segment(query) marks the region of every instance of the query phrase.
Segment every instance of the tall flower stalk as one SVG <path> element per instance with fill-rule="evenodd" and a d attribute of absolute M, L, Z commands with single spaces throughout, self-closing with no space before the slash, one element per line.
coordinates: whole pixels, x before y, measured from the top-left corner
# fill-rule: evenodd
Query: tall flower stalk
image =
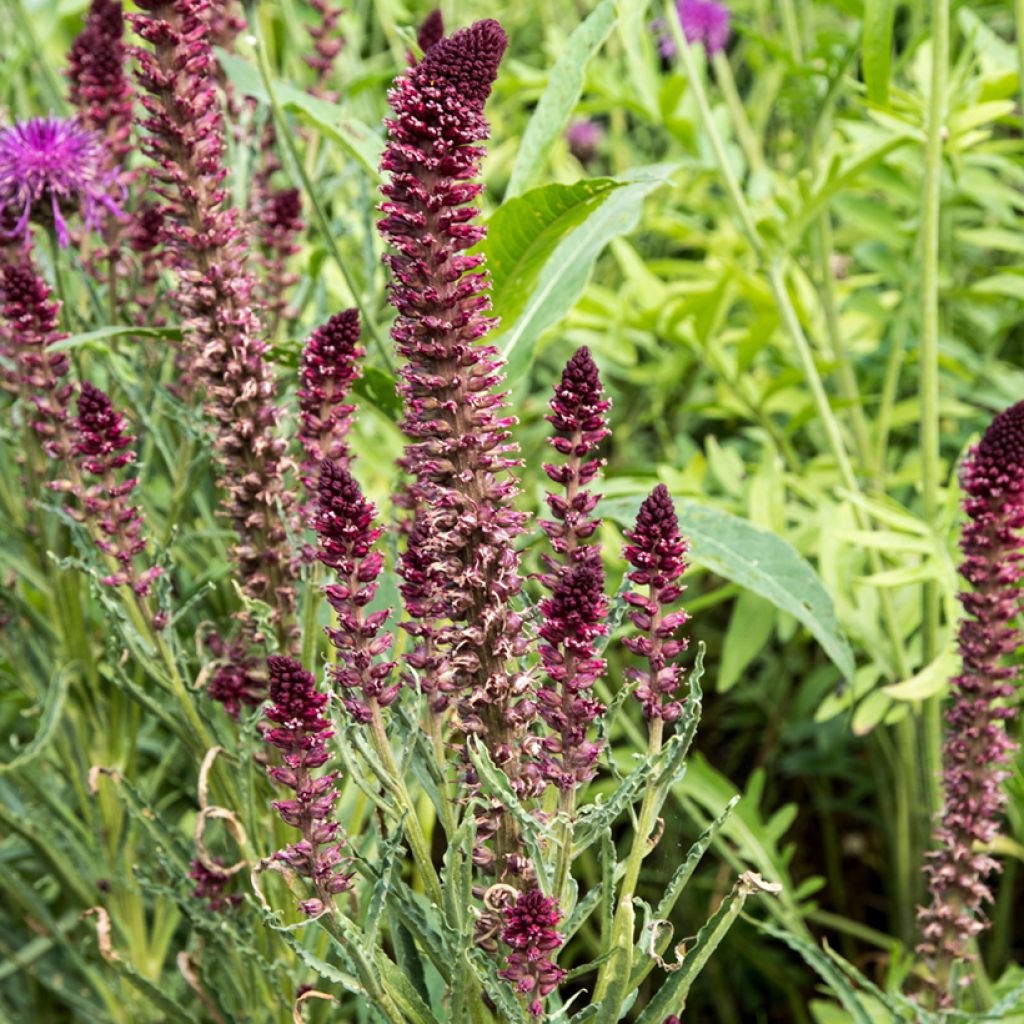
<path fill-rule="evenodd" d="M 966 520 L 960 544 L 964 556 L 959 569 L 969 588 L 960 595 L 964 613 L 959 630 L 959 650 L 964 667 L 953 681 L 953 703 L 946 715 L 946 736 L 943 748 L 943 809 L 935 830 L 935 847 L 926 866 L 930 895 L 930 904 L 919 911 L 922 940 L 919 950 L 932 966 L 940 1007 L 952 1006 L 951 974 L 954 964 L 971 960 L 970 943 L 986 926 L 983 909 L 993 897 L 986 879 L 1000 867 L 989 852 L 1006 798 L 1002 786 L 1015 745 L 1007 734 L 1006 723 L 1017 714 L 1012 706 L 1019 669 L 1007 661 L 1024 639 L 1016 623 L 1023 608 L 1020 586 L 1024 556 L 1024 401 L 998 415 L 966 459 L 961 472 Z"/>
<path fill-rule="evenodd" d="M 484 236 L 475 202 L 483 187 L 476 181 L 488 128 L 483 110 L 508 40 L 499 24 L 487 19 L 434 44 L 419 63 L 397 79 L 388 97 L 395 115 L 387 121 L 388 141 L 381 167 L 387 172 L 380 230 L 393 251 L 384 257 L 393 275 L 389 298 L 399 313 L 391 334 L 404 361 L 400 374 L 407 437 L 406 462 L 414 477 L 413 496 L 425 558 L 447 580 L 443 591 L 444 620 L 434 634 L 459 695 L 458 722 L 464 732 L 482 737 L 491 756 L 521 793 L 537 788 L 520 756 L 519 738 L 534 713 L 529 681 L 515 662 L 525 650 L 522 618 L 510 606 L 522 585 L 515 542 L 523 530 L 523 516 L 511 505 L 518 488 L 508 471 L 519 462 L 508 429 L 516 421 L 505 413 L 500 356 L 481 340 L 491 326 L 482 257 L 465 253 Z M 498 815 L 492 867 L 498 874 L 522 870 L 518 833 L 510 815 Z"/>
<path fill-rule="evenodd" d="M 177 304 L 182 314 L 190 369 L 202 391 L 220 465 L 219 483 L 224 492 L 223 509 L 239 536 L 234 548 L 244 593 L 270 604 L 280 644 L 292 643 L 295 590 L 285 523 L 293 499 L 283 480 L 288 465 L 284 442 L 277 434 L 276 384 L 268 362 L 253 299 L 254 279 L 245 266 L 244 241 L 237 211 L 226 206 L 223 125 L 217 98 L 214 61 L 207 36 L 207 7 L 204 0 L 143 0 L 143 13 L 133 17 L 133 27 L 152 49 L 137 49 L 138 77 L 146 110 L 144 149 L 157 165 L 155 173 L 166 201 L 164 231 L 178 275 Z"/>

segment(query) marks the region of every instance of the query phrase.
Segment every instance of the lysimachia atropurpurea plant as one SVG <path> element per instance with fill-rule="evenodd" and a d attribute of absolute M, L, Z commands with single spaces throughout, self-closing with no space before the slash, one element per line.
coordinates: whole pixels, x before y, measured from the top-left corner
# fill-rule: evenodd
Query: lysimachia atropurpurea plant
<path fill-rule="evenodd" d="M 936 834 L 918 972 L 927 990 L 913 1003 L 898 995 L 912 962 L 877 930 L 878 906 L 841 909 L 844 884 L 886 863 L 846 832 L 857 785 L 828 790 L 852 749 L 845 722 L 792 724 L 812 706 L 852 709 L 854 733 L 882 714 L 863 682 L 907 638 L 882 681 L 935 653 L 901 600 L 880 643 L 859 611 L 887 574 L 851 587 L 801 507 L 814 507 L 832 540 L 876 549 L 896 536 L 864 525 L 907 521 L 874 495 L 886 476 L 853 394 L 874 395 L 875 367 L 862 358 L 849 386 L 871 285 L 848 268 L 874 264 L 878 249 L 849 241 L 857 186 L 892 190 L 911 132 L 806 187 L 784 128 L 851 90 L 838 37 L 798 58 L 822 12 L 781 13 L 793 61 L 784 77 L 749 79 L 777 14 L 695 0 L 650 13 L 598 2 L 562 53 L 553 17 L 549 82 L 521 60 L 537 42 L 525 7 L 505 22 L 519 53 L 500 73 L 487 192 L 477 192 L 494 31 L 464 69 L 431 50 L 449 44 L 439 11 L 398 32 L 387 4 L 367 15 L 322 4 L 245 12 L 226 4 L 156 4 L 126 18 L 117 2 L 94 0 L 66 60 L 67 88 L 38 74 L 18 47 L 0 98 L 37 127 L 9 136 L 18 185 L 4 219 L 4 375 L 13 403 L 6 427 L 3 671 L 12 681 L 10 754 L 0 772 L 6 911 L 0 1011 L 91 1019 L 520 1019 L 618 1016 L 662 1024 L 710 1006 L 726 1020 L 771 1000 L 750 977 L 790 994 L 783 1019 L 830 1018 L 777 940 L 791 944 L 861 1019 L 930 1019 L 928 1006 L 1010 1006 L 976 953 L 997 858 L 1006 861 L 990 948 L 1006 947 L 1005 893 L 1013 893 L 1013 843 L 996 831 L 1005 771 L 1014 581 L 976 527 L 964 575 L 979 592 L 964 626 L 965 671 L 946 737 L 946 809 Z M 853 448 L 869 496 L 843 491 L 863 520 L 831 522 L 821 488 L 833 465 L 813 454 L 826 414 L 807 414 L 771 320 L 785 302 L 841 385 L 835 416 Z M 825 620 L 813 573 L 787 577 L 765 532 L 744 567 L 750 526 L 700 504 L 707 497 L 797 542 L 820 563 L 865 660 L 852 687 L 817 659 L 796 621 L 810 626 L 845 675 L 842 634 Z M 588 262 L 545 255 L 544 231 L 592 232 L 589 255 L 626 226 L 639 198 L 668 183 L 629 240 L 617 238 L 564 330 L 542 332 L 552 300 L 565 314 Z M 371 218 L 381 154 L 374 123 L 395 65 L 410 66 L 389 125 L 383 219 L 398 352 L 383 344 L 387 313 Z M 710 638 L 720 689 L 684 776 L 669 769 L 693 728 L 697 702 L 685 683 L 686 635 Z M 844 752 L 800 811 L 797 853 L 780 840 L 796 804 L 762 817 L 785 781 L 814 775 L 801 735 Z M 883 948 L 887 993 L 810 940 L 810 930 Z M 803 253 L 801 201 L 835 215 L 845 254 Z M 889 355 L 876 434 L 906 432 L 896 397 L 900 362 Z M 748 907 L 773 923 L 731 925 L 756 875 L 795 882 Z M 572 61 L 581 75 L 608 32 L 602 75 L 586 75 L 577 120 L 556 140 L 574 105 Z M 941 659 L 885 706 L 899 711 L 954 667 Z M 848 111 L 807 133 L 813 148 L 859 130 Z M 905 843 L 907 820 L 927 821 L 927 804 L 899 807 L 881 827 Z M 744 698 L 725 695 L 766 642 L 781 661 L 744 679 Z M 813 893 L 819 815 L 830 879 L 828 902 Z M 921 872 L 919 858 L 895 851 L 894 889 Z M 739 176 L 754 219 L 722 214 Z M 750 690 L 772 709 L 768 730 L 750 724 Z M 731 817 L 725 772 L 742 779 L 757 764 Z M 688 602 L 700 611 L 687 625 L 678 580 L 691 556 Z M 504 199 L 483 237 L 476 207 L 493 208 L 511 167 Z M 991 488 L 967 514 L 1004 514 Z M 764 268 L 736 240 L 752 222 Z M 950 121 L 949 152 L 967 145 L 959 114 Z M 547 161 L 558 183 L 525 192 Z M 550 432 L 556 455 L 523 463 Z M 1012 515 L 999 536 L 1008 560 L 1015 550 Z M 984 487 L 1014 470 L 986 461 Z M 497 323 L 481 301 L 492 271 Z M 764 640 L 765 607 L 779 619 L 774 641 Z M 833 316 L 815 338 L 831 280 Z M 963 29 L 980 54 L 988 37 Z"/>

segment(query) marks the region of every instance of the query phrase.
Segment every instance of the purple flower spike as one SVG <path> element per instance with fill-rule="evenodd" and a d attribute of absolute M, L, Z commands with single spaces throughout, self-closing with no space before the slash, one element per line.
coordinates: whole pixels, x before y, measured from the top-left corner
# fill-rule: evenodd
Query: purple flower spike
<path fill-rule="evenodd" d="M 72 44 L 69 55 L 70 100 L 79 111 L 84 125 L 102 135 L 106 140 L 110 155 L 116 164 L 122 164 L 132 149 L 130 138 L 132 121 L 133 92 L 125 72 L 124 17 L 121 3 L 116 0 L 92 0 L 84 27 Z"/>
<path fill-rule="evenodd" d="M 327 0 L 310 0 L 310 5 L 320 16 L 319 24 L 307 24 L 307 31 L 314 43 L 314 53 L 306 57 L 306 63 L 317 72 L 317 81 L 310 91 L 313 95 L 335 100 L 338 95 L 327 90 L 327 83 L 333 71 L 335 61 L 344 46 L 344 38 L 338 33 L 337 24 L 344 11 L 343 7 L 333 5 Z"/>
<path fill-rule="evenodd" d="M 435 8 L 426 16 L 417 33 L 417 43 L 424 55 L 435 45 L 443 39 L 445 34 L 445 28 L 443 14 L 439 8 Z"/>
<path fill-rule="evenodd" d="M 326 630 L 339 655 L 338 663 L 331 668 L 332 677 L 344 693 L 343 704 L 355 720 L 362 723 L 370 722 L 376 707 L 388 707 L 397 697 L 401 685 L 389 682 L 396 663 L 377 660 L 391 649 L 394 636 L 381 630 L 390 613 L 388 609 L 367 613 L 366 609 L 376 594 L 384 557 L 373 547 L 383 530 L 373 525 L 375 508 L 363 495 L 355 479 L 339 464 L 325 458 L 321 464 L 319 480 L 319 504 L 316 524 L 320 542 L 320 561 L 338 573 L 339 581 L 326 587 L 325 594 L 338 619 L 338 627 Z"/>
<path fill-rule="evenodd" d="M 507 966 L 498 973 L 504 979 L 514 985 L 517 992 L 529 996 L 528 1008 L 532 1017 L 541 1018 L 544 1013 L 543 1001 L 558 985 L 566 974 L 550 958 L 550 954 L 561 946 L 563 940 L 557 929 L 561 916 L 557 899 L 544 896 L 540 890 L 530 889 L 519 894 L 514 904 L 506 911 L 504 928 L 501 935 L 502 941 L 512 949 L 507 958 Z"/>
<path fill-rule="evenodd" d="M 940 1004 L 950 1006 L 950 994 L 945 988 L 951 962 L 970 959 L 968 942 L 987 926 L 982 909 L 993 898 L 986 878 L 1000 866 L 984 849 L 995 838 L 1006 797 L 1001 787 L 1015 745 L 1007 734 L 1006 723 L 1017 714 L 1011 703 L 1019 669 L 1006 661 L 1023 642 L 1016 622 L 1022 610 L 1020 582 L 1024 572 L 1024 401 L 999 414 L 964 462 L 961 475 L 967 519 L 960 542 L 963 555 L 960 571 L 970 588 L 959 596 L 964 610 L 959 632 L 959 648 L 964 668 L 953 681 L 954 702 L 946 715 L 947 729 L 943 753 L 945 804 L 935 831 L 936 847 L 926 868 L 932 902 L 919 912 L 923 941 L 919 948 L 937 970 Z"/>
<path fill-rule="evenodd" d="M 59 330 L 58 304 L 50 300 L 50 290 L 26 255 L 21 263 L 0 262 L 0 336 L 8 365 L 3 368 L 4 388 L 21 399 L 23 410 L 46 455 L 61 460 L 69 453 L 70 405 L 74 386 L 65 379 L 69 369 L 67 353 L 48 351 L 51 346 L 67 336 Z"/>
<path fill-rule="evenodd" d="M 299 438 L 305 453 L 301 468 L 305 485 L 315 493 L 317 486 L 317 475 L 322 460 L 326 458 L 339 463 L 347 469 L 349 450 L 345 439 L 351 425 L 354 406 L 345 403 L 350 389 L 361 374 L 361 363 L 366 351 L 359 345 L 360 327 L 358 310 L 353 308 L 337 313 L 312 333 L 303 351 L 300 368 L 300 387 L 298 394 L 300 409 Z"/>
<path fill-rule="evenodd" d="M 120 219 L 125 216 L 119 205 L 124 198 L 124 188 L 109 162 L 109 154 L 100 135 L 85 128 L 76 120 L 64 120 L 51 116 L 18 123 L 0 132 L 0 225 L 12 227 L 2 232 L 9 237 L 19 236 L 28 242 L 30 218 L 37 218 L 54 228 L 60 245 L 67 246 L 71 237 L 63 214 L 75 209 L 80 211 L 87 229 L 100 230 L 105 212 Z"/>
<path fill-rule="evenodd" d="M 261 252 L 260 263 L 263 270 L 260 292 L 262 303 L 270 317 L 270 336 L 274 335 L 278 324 L 287 311 L 287 292 L 298 280 L 298 275 L 288 271 L 288 260 L 302 250 L 299 240 L 304 227 L 301 211 L 301 194 L 297 188 L 282 188 L 261 196 L 263 209 L 257 212 Z"/>
<path fill-rule="evenodd" d="M 134 564 L 135 557 L 144 552 L 147 542 L 143 532 L 144 521 L 139 507 L 130 504 L 130 497 L 139 482 L 137 478 L 118 480 L 118 470 L 135 462 L 135 454 L 131 447 L 136 438 L 125 432 L 125 417 L 115 410 L 108 396 L 86 380 L 82 385 L 78 403 L 77 436 L 73 449 L 82 472 L 100 479 L 97 483 L 82 488 L 79 495 L 85 518 L 93 528 L 97 547 L 117 562 L 119 569 L 103 578 L 102 583 L 111 586 L 128 585 L 140 596 L 148 596 L 153 581 L 162 573 L 160 567 L 151 567 L 139 574 Z"/>
<path fill-rule="evenodd" d="M 295 791 L 295 798 L 273 802 L 286 824 L 301 830 L 302 840 L 274 854 L 276 859 L 288 865 L 301 876 L 312 880 L 317 896 L 300 903 L 300 909 L 311 917 L 331 908 L 334 896 L 351 887 L 352 874 L 343 870 L 346 859 L 342 853 L 344 842 L 339 825 L 331 819 L 338 794 L 336 786 L 337 771 L 316 777 L 313 773 L 329 760 L 326 742 L 334 733 L 323 714 L 329 696 L 316 690 L 316 678 L 293 659 L 275 655 L 268 659 L 271 704 L 264 716 L 274 725 L 264 733 L 266 741 L 282 751 L 281 764 L 267 767 L 272 780 Z"/>
<path fill-rule="evenodd" d="M 631 620 L 641 635 L 624 639 L 624 643 L 631 652 L 647 660 L 649 666 L 645 672 L 631 667 L 626 674 L 638 684 L 636 693 L 648 721 L 658 719 L 671 724 L 682 713 L 682 702 L 672 699 L 678 689 L 681 666 L 669 662 L 687 648 L 687 639 L 676 636 L 689 617 L 683 609 L 666 615 L 667 608 L 676 602 L 684 589 L 677 581 L 686 569 L 687 542 L 680 535 L 678 521 L 670 494 L 664 485 L 659 484 L 642 504 L 633 530 L 625 533 L 629 542 L 624 549 L 625 558 L 633 568 L 626 574 L 632 582 L 648 589 L 648 594 L 633 591 L 625 598 L 632 607 Z"/>

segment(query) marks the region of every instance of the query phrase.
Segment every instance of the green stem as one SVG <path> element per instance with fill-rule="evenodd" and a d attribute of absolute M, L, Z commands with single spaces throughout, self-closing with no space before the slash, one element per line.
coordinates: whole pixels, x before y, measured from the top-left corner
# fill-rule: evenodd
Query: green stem
<path fill-rule="evenodd" d="M 256 8 L 252 3 L 246 5 L 247 18 L 255 36 L 255 46 L 261 78 L 268 97 L 277 131 L 277 137 L 283 141 L 293 167 L 312 205 L 327 249 L 340 270 L 359 312 L 364 329 L 369 332 L 389 373 L 394 373 L 388 347 L 368 309 L 350 269 L 335 241 L 333 231 L 302 160 L 276 95 L 272 74 Z"/>
<path fill-rule="evenodd" d="M 724 51 L 717 51 L 712 58 L 712 64 L 719 87 L 729 109 L 738 141 L 744 153 L 751 172 L 760 173 L 766 170 L 764 158 L 757 137 L 752 128 L 735 82 L 730 61 Z"/>
<path fill-rule="evenodd" d="M 932 0 L 932 68 L 928 113 L 923 204 L 922 245 L 922 310 L 920 358 L 922 493 L 923 517 L 929 525 L 936 526 L 939 516 L 939 479 L 941 468 L 939 424 L 939 260 L 942 179 L 949 49 L 949 0 Z M 926 763 L 931 773 L 932 813 L 941 806 L 941 697 L 929 699 L 925 706 L 927 753 Z M 928 580 L 923 587 L 922 653 L 924 664 L 933 661 L 940 653 L 940 591 L 936 581 Z"/>
<path fill-rule="evenodd" d="M 565 914 L 569 912 L 566 905 L 567 894 L 566 889 L 571 865 L 575 814 L 576 810 L 576 790 L 559 790 L 559 813 L 563 818 L 559 831 L 558 848 L 553 892 Z"/>

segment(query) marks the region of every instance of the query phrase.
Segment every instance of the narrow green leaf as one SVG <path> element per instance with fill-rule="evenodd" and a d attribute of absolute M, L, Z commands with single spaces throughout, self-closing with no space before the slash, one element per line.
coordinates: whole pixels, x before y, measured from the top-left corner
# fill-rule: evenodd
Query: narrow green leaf
<path fill-rule="evenodd" d="M 61 668 L 55 672 L 47 690 L 38 728 L 32 739 L 10 762 L 0 763 L 0 774 L 21 768 L 35 760 L 47 747 L 53 737 L 61 718 L 66 698 L 71 672 L 66 668 Z"/>
<path fill-rule="evenodd" d="M 587 65 L 604 43 L 616 22 L 616 0 L 601 0 L 597 7 L 574 29 L 550 73 L 547 85 L 523 134 L 505 196 L 506 200 L 519 195 L 534 181 L 542 167 L 552 144 L 562 132 L 581 94 Z"/>
<path fill-rule="evenodd" d="M 880 106 L 888 106 L 893 42 L 893 28 L 896 4 L 894 0 L 865 0 L 863 35 L 862 69 L 869 101 Z"/>
<path fill-rule="evenodd" d="M 847 679 L 853 679 L 854 659 L 849 644 L 841 629 L 830 597 L 813 568 L 782 538 L 754 526 L 751 522 L 719 509 L 681 500 L 676 502 L 681 531 L 690 541 L 693 561 L 759 595 L 804 624 Z M 632 526 L 641 501 L 623 498 L 602 502 L 598 513 L 623 525 Z"/>
<path fill-rule="evenodd" d="M 106 348 L 98 343 L 110 338 L 130 336 L 135 337 L 153 337 L 171 340 L 181 340 L 182 330 L 176 327 L 119 326 L 111 325 L 87 332 L 72 335 L 47 347 L 47 351 L 52 352 L 65 351 L 78 348 Z"/>

